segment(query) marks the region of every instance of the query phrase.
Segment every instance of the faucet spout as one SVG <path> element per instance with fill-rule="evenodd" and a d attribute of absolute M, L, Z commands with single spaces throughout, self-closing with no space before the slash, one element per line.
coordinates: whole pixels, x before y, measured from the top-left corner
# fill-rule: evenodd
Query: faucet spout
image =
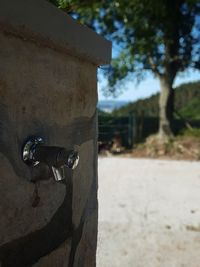
<path fill-rule="evenodd" d="M 23 149 L 23 159 L 26 164 L 30 165 L 35 166 L 40 163 L 44 163 L 49 166 L 52 170 L 54 177 L 56 181 L 59 181 L 64 179 L 64 167 L 70 168 L 71 169 L 75 169 L 77 166 L 79 162 L 79 155 L 77 151 L 73 150 L 66 150 L 65 148 L 54 146 L 44 146 L 41 138 L 36 138 L 28 141 L 25 145 Z"/>

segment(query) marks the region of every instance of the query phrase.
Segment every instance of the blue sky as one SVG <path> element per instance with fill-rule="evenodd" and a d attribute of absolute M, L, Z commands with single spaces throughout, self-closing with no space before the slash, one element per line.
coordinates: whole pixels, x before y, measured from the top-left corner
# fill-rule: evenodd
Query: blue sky
<path fill-rule="evenodd" d="M 105 97 L 101 89 L 102 86 L 101 83 L 98 83 L 98 86 L 99 100 L 120 100 L 133 102 L 139 99 L 146 98 L 158 92 L 159 92 L 159 84 L 158 80 L 153 77 L 154 76 L 149 74 L 144 81 L 142 81 L 138 86 L 135 81 L 131 82 L 130 81 L 125 84 L 125 88 L 126 88 L 123 93 L 116 98 L 110 97 Z M 189 70 L 178 76 L 177 77 L 175 81 L 174 86 L 177 86 L 183 83 L 196 81 L 200 80 L 200 71 Z"/>
<path fill-rule="evenodd" d="M 105 79 L 100 79 L 103 81 L 98 83 L 98 88 L 99 100 L 119 100 L 132 102 L 137 100 L 139 99 L 146 98 L 158 92 L 159 92 L 159 82 L 154 76 L 149 74 L 150 75 L 147 75 L 145 80 L 143 81 L 138 85 L 137 82 L 131 81 L 133 82 L 127 81 L 127 82 L 124 86 L 124 92 L 117 97 L 118 98 L 108 97 L 106 98 L 103 94 L 102 89 L 101 89 L 103 84 L 105 87 Z M 200 71 L 190 69 L 181 74 L 177 75 L 173 86 L 175 87 L 183 83 L 198 81 L 200 81 Z M 113 41 L 112 57 L 117 57 L 118 53 L 120 52 L 120 48 Z M 198 24 L 200 23 L 200 16 L 197 16 L 196 21 L 197 25 Z M 194 30 L 195 35 L 197 32 L 199 35 L 199 31 Z"/>

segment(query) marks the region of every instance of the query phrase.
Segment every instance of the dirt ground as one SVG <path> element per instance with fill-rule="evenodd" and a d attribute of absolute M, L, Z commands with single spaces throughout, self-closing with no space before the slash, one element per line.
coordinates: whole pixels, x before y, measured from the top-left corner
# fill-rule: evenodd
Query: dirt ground
<path fill-rule="evenodd" d="M 137 145 L 136 146 L 129 154 L 130 157 L 138 157 L 157 158 L 164 159 L 185 160 L 200 160 L 200 138 L 187 136 L 178 136 L 175 138 L 171 140 L 165 141 L 164 142 L 159 140 L 156 136 L 152 135 L 152 136 L 148 137 L 145 142 Z"/>
<path fill-rule="evenodd" d="M 99 157 L 99 228 L 97 258 L 97 267 L 200 267 L 200 162 L 179 161 L 144 159 L 123 158 L 117 157 Z"/>

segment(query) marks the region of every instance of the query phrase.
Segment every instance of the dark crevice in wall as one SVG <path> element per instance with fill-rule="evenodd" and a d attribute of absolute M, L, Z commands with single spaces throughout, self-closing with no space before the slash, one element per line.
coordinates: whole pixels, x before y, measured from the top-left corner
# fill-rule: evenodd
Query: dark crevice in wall
<path fill-rule="evenodd" d="M 72 237 L 72 242 L 69 263 L 68 267 L 73 267 L 77 249 L 82 237 L 84 224 L 87 219 L 92 213 L 96 211 L 97 207 L 97 197 L 96 195 L 97 181 L 95 176 L 91 187 L 89 196 L 82 215 L 79 226 L 75 230 L 72 224 L 72 178 L 69 179 L 66 185 L 66 196 L 62 204 L 47 226 L 29 235 L 13 241 L 0 247 L 0 259 L 2 263 L 2 267 L 31 267 L 35 263 L 42 257 L 48 254 L 54 250 L 62 244 L 66 240 L 70 237 Z"/>
<path fill-rule="evenodd" d="M 8 243 L 0 247 L 0 262 L 2 263 L 1 267 L 26 267 L 31 266 L 40 258 L 48 254 L 54 250 L 62 244 L 66 240 L 71 236 L 73 232 L 72 219 L 72 176 L 71 174 L 66 184 L 66 195 L 64 201 L 51 220 L 45 227 L 32 233 L 28 235 Z"/>
<path fill-rule="evenodd" d="M 84 225 L 88 217 L 89 218 L 92 214 L 92 213 L 96 211 L 98 207 L 97 194 L 97 170 L 95 170 L 94 175 L 93 182 L 91 186 L 90 192 L 82 215 L 80 221 L 80 223 L 76 230 L 73 232 L 71 249 L 69 261 L 69 266 L 67 267 L 73 267 L 76 255 L 77 249 L 82 238 Z M 94 158 L 93 164 L 96 169 L 97 166 L 97 158 Z M 94 141 L 94 148 L 97 148 L 96 138 Z M 84 267 L 84 258 L 82 258 L 82 264 Z M 93 236 L 94 239 L 97 239 L 97 233 L 96 231 L 96 236 Z M 94 252 L 96 249 L 97 248 L 94 248 Z M 97 243 L 96 241 L 95 244 Z"/>
<path fill-rule="evenodd" d="M 72 221 L 72 197 L 73 192 L 72 175 L 70 171 L 66 184 L 66 195 L 62 204 L 56 212 L 49 223 L 43 228 L 18 239 L 12 241 L 0 247 L 0 257 L 1 267 L 30 267 L 42 257 L 49 254 L 60 246 L 63 242 L 72 237 L 72 244 L 69 262 L 69 267 L 73 267 L 78 246 L 82 237 L 85 220 L 97 209 L 97 199 L 96 195 L 97 183 L 95 170 L 93 183 L 91 187 L 89 196 L 80 221 L 80 225 L 75 230 Z M 50 144 L 51 140 L 56 140 L 56 137 L 63 136 L 63 132 L 65 135 L 65 139 L 69 141 L 69 147 L 73 144 L 80 145 L 92 139 L 96 136 L 96 112 L 92 118 L 84 117 L 77 118 L 70 124 L 66 125 L 66 127 L 52 126 L 47 125 L 42 122 L 32 122 L 32 128 L 37 130 L 32 134 L 46 137 L 47 144 Z M 26 136 L 22 138 L 17 135 L 17 124 L 15 128 L 7 113 L 0 109 L 0 119 L 1 123 L 0 128 L 0 150 L 10 161 L 16 174 L 24 179 L 27 179 L 27 171 L 20 157 L 20 150 Z M 96 168 L 97 160 L 95 157 L 92 167 Z M 16 133 L 12 131 L 9 129 L 16 129 Z M 6 140 L 10 140 L 9 144 L 6 143 Z M 29 125 L 25 127 L 29 129 Z"/>

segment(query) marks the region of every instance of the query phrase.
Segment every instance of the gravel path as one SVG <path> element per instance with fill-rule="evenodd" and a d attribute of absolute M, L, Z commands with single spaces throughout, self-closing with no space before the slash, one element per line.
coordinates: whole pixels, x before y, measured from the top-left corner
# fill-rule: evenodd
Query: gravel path
<path fill-rule="evenodd" d="M 111 157 L 111 158 L 99 158 L 99 231 L 97 255 L 97 267 L 200 267 L 200 162 L 175 161 Z"/>

